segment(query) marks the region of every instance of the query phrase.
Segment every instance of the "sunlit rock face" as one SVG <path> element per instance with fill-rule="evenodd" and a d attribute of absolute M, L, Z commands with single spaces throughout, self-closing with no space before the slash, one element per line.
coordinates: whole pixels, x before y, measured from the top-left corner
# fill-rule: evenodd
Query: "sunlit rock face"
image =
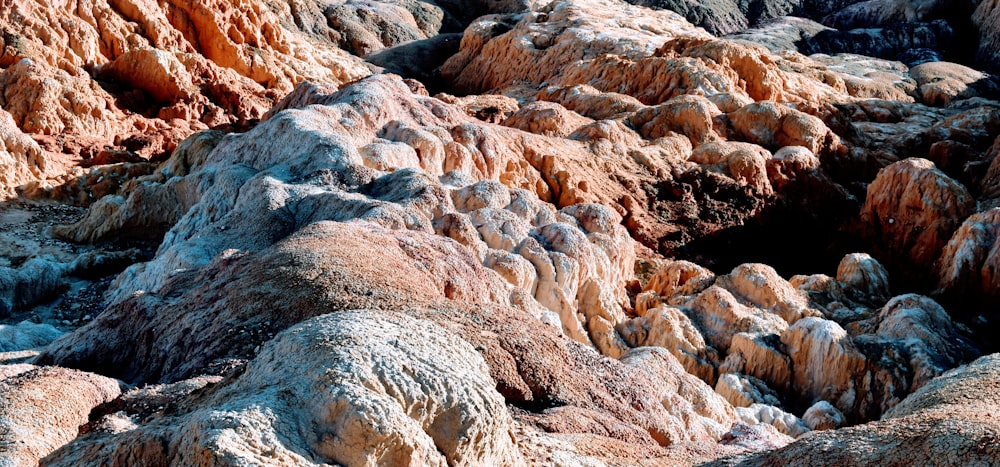
<path fill-rule="evenodd" d="M 930 1 L 660 2 L 652 9 L 615 0 L 456 2 L 164 2 L 50 5 L 27 1 L 0 9 L 4 30 L 0 52 L 0 188 L 9 199 L 0 221 L 0 385 L 10 426 L 0 453 L 40 465 L 196 463 L 200 465 L 658 465 L 858 462 L 943 456 L 955 464 L 980 461 L 996 427 L 977 413 L 989 411 L 993 355 L 994 345 L 1000 122 L 997 83 L 973 50 L 991 49 L 989 33 L 990 2 L 952 6 Z M 961 433 L 936 428 L 947 414 Z"/>

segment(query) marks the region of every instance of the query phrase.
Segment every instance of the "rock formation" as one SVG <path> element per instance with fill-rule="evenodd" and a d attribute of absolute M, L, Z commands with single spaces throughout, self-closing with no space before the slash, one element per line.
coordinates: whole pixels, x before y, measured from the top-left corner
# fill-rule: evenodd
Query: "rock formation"
<path fill-rule="evenodd" d="M 964 186 L 943 174 L 929 160 L 907 159 L 884 168 L 868 188 L 868 195 L 861 215 L 866 227 L 879 242 L 880 253 L 894 263 L 900 263 L 901 269 L 912 268 L 910 273 L 902 272 L 909 278 L 921 277 L 915 272 L 931 267 L 962 220 L 974 212 L 975 202 Z"/>
<path fill-rule="evenodd" d="M 717 465 L 763 465 L 786 464 L 807 465 L 883 463 L 900 464 L 911 462 L 915 459 L 933 459 L 945 465 L 962 465 L 995 462 L 997 455 L 995 443 L 999 429 L 993 413 L 996 409 L 996 394 L 990 390 L 997 382 L 997 355 L 991 355 L 980 359 L 967 366 L 949 372 L 911 395 L 879 421 L 848 428 L 818 432 L 783 448 L 748 458 L 722 461 Z"/>
<path fill-rule="evenodd" d="M 360 62 L 310 31 L 300 30 L 288 3 L 268 5 L 258 2 L 200 4 L 189 2 L 72 2 L 60 8 L 50 8 L 46 2 L 23 1 L 5 5 L 0 12 L 3 29 L 0 82 L 3 108 L 21 131 L 40 140 L 48 159 L 62 153 L 89 160 L 108 145 L 145 158 L 169 155 L 179 141 L 198 129 L 259 119 L 281 95 L 302 79 L 315 79 L 338 84 L 370 73 Z M 15 160 L 24 159 L 26 167 L 4 172 L 15 178 L 3 181 L 4 191 L 31 180 L 44 181 L 45 169 L 38 147 L 23 146 L 4 136 L 7 151 Z"/>
<path fill-rule="evenodd" d="M 91 409 L 100 404 L 111 401 L 120 394 L 120 388 L 115 380 L 101 376 L 63 368 L 44 368 L 35 368 L 5 377 L 0 383 L 0 392 L 3 396 L 0 405 L 0 440 L 5 463 L 14 466 L 24 466 L 37 465 L 38 460 L 76 437 L 80 425 L 86 423 Z"/>
<path fill-rule="evenodd" d="M 973 22 L 979 32 L 979 45 L 976 56 L 977 61 L 982 65 L 994 71 L 1000 67 L 1000 58 L 997 51 L 1000 44 L 1000 29 L 997 28 L 997 19 L 1000 18 L 1000 4 L 993 0 L 978 1 L 978 5 L 972 17 Z"/>
<path fill-rule="evenodd" d="M 927 459 L 955 446 L 951 464 L 985 459 L 995 426 L 975 410 L 990 411 L 993 355 L 961 367 L 995 348 L 1000 190 L 1000 85 L 971 58 L 972 42 L 995 53 L 989 40 L 976 41 L 970 24 L 988 22 L 995 5 L 930 1 L 660 2 L 652 9 L 616 0 L 497 1 L 203 2 L 71 2 L 61 9 L 28 0 L 0 7 L 0 163 L 4 196 L 0 218 L 0 391 L 4 393 L 0 454 L 28 465 L 135 464 L 546 465 L 855 462 L 906 455 L 893 440 L 907 440 Z M 933 427 L 949 413 L 971 436 Z M 959 408 L 959 389 L 972 399 Z M 917 441 L 908 428 L 930 433 Z"/>

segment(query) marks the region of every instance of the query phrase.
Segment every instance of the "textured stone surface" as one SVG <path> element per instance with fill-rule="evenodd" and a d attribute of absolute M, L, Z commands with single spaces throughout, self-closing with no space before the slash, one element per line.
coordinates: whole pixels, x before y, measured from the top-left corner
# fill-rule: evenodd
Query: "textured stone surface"
<path fill-rule="evenodd" d="M 28 182 L 43 178 L 46 171 L 46 161 L 38 144 L 33 140 L 23 134 L 10 114 L 5 110 L 0 110 L 0 154 L 0 192 L 5 197 L 15 194 L 13 189 Z"/>
<path fill-rule="evenodd" d="M 997 26 L 1000 18 L 1000 3 L 995 0 L 980 1 L 971 19 L 979 31 L 979 46 L 976 57 L 979 64 L 995 71 L 1000 68 L 1000 30 Z"/>
<path fill-rule="evenodd" d="M 917 272 L 931 267 L 949 239 L 965 218 L 973 213 L 976 204 L 966 188 L 938 170 L 931 161 L 919 159 L 908 159 L 886 167 L 868 188 L 868 195 L 861 214 L 862 220 L 880 248 L 878 253 L 905 279 L 915 279 L 923 274 Z"/>
<path fill-rule="evenodd" d="M 345 465 L 442 465 L 521 464 L 520 455 L 514 445 L 511 419 L 480 355 L 469 344 L 429 322 L 380 312 L 346 311 L 311 319 L 276 336 L 249 365 L 242 375 L 175 420 L 165 418 L 126 433 L 85 437 L 47 458 L 45 465 L 72 465 L 98 458 L 150 465 L 183 458 L 185 463 L 207 465 L 231 465 L 235 463 L 306 465 L 323 462 Z M 184 430 L 174 431 L 171 426 L 184 426 Z"/>
<path fill-rule="evenodd" d="M 119 384 L 115 380 L 98 375 L 60 368 L 36 368 L 0 380 L 0 451 L 6 465 L 17 466 L 38 465 L 38 460 L 77 437 L 80 426 L 86 423 L 91 409 L 98 405 L 112 400 L 120 394 Z"/>
<path fill-rule="evenodd" d="M 8 5 L 0 14 L 4 32 L 0 57 L 3 108 L 22 132 L 44 140 L 45 159 L 64 159 L 71 163 L 96 157 L 107 145 L 118 151 L 147 158 L 168 156 L 179 141 L 198 129 L 259 119 L 280 95 L 304 78 L 337 85 L 366 75 L 371 72 L 329 40 L 300 28 L 289 2 L 140 2 L 126 1 L 69 2 L 58 6 L 44 2 L 24 1 Z M 46 170 L 36 149 L 12 152 L 14 160 L 24 159 L 29 167 L 7 172 L 21 180 L 3 180 L 4 191 L 26 181 L 20 172 L 33 172 L 35 180 Z M 63 165 L 49 162 L 50 175 L 61 175 Z M 5 136 L 7 147 L 15 143 Z"/>
<path fill-rule="evenodd" d="M 762 465 L 786 464 L 811 465 L 880 463 L 905 464 L 917 459 L 932 459 L 945 465 L 989 464 L 996 459 L 995 442 L 1000 432 L 994 414 L 996 407 L 997 355 L 990 355 L 944 375 L 910 396 L 880 421 L 842 429 L 819 432 L 775 451 L 719 464 Z"/>
<path fill-rule="evenodd" d="M 1000 271 L 1000 208 L 994 208 L 987 211 L 972 215 L 965 220 L 945 246 L 937 263 L 938 293 L 950 298 L 968 297 L 990 301 L 994 301 L 1000 298 L 1000 279 L 997 275 Z"/>
<path fill-rule="evenodd" d="M 85 216 L 48 232 L 22 207 L 1 213 L 0 318 L 12 324 L 29 315 L 70 331 L 43 349 L 2 353 L 0 361 L 65 365 L 141 385 L 70 423 L 83 435 L 43 462 L 73 466 L 103 459 L 124 464 L 372 464 L 685 465 L 840 436 L 854 436 L 867 420 L 917 414 L 904 399 L 934 386 L 942 373 L 979 355 L 991 299 L 999 119 L 991 77 L 941 58 L 969 63 L 972 28 L 963 22 L 974 6 L 898 0 L 670 3 L 684 15 L 606 0 L 539 2 L 277 1 L 140 3 L 117 1 L 67 4 L 64 12 L 31 0 L 1 10 L 0 99 L 10 118 L 2 127 L 7 192 L 91 206 Z M 715 37 L 688 21 L 699 15 L 714 30 L 758 26 L 730 40 Z M 804 19 L 757 20 L 793 12 L 853 31 L 837 31 Z M 9 382 L 40 369 L 17 364 L 0 369 Z M 122 274 L 82 287 L 79 278 L 105 276 L 141 259 Z M 12 236 L 32 229 L 37 248 Z M 10 348 L 47 345 L 48 337 Z"/>

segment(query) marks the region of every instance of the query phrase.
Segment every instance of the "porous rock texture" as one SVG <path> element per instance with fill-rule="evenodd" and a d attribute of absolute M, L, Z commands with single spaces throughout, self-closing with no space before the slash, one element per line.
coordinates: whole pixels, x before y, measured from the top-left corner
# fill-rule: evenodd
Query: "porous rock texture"
<path fill-rule="evenodd" d="M 979 2 L 972 19 L 979 33 L 979 46 L 977 51 L 976 58 L 979 64 L 995 72 L 1000 69 L 1000 26 L 1000 3 L 995 0 L 985 0 Z"/>
<path fill-rule="evenodd" d="M 87 422 L 89 413 L 94 407 L 112 400 L 120 394 L 119 382 L 99 375 L 61 368 L 39 367 L 5 376 L 0 382 L 0 456 L 6 466 L 34 466 L 43 457 L 76 437 L 80 426 Z"/>
<path fill-rule="evenodd" d="M 33 96 L 5 106 L 14 122 L 3 143 L 10 149 L 32 135 L 41 151 L 78 151 L 94 165 L 70 170 L 21 156 L 17 176 L 39 179 L 20 192 L 90 205 L 84 216 L 50 231 L 60 241 L 141 246 L 148 252 L 8 259 L 6 287 L 1 297 L 14 315 L 70 285 L 65 278 L 130 266 L 107 285 L 94 315 L 39 351 L 31 363 L 93 371 L 136 386 L 70 422 L 83 434 L 41 462 L 50 465 L 110 464 L 577 465 L 689 464 L 748 455 L 843 432 L 836 429 L 881 418 L 901 421 L 910 394 L 937 390 L 940 375 L 991 348 L 954 318 L 991 317 L 966 296 L 992 300 L 995 187 L 1000 116 L 988 75 L 945 62 L 920 66 L 851 54 L 806 56 L 779 46 L 809 36 L 815 44 L 827 29 L 793 19 L 771 24 L 788 34 L 765 46 L 714 37 L 676 13 L 607 0 L 536 2 L 285 2 L 75 4 L 52 18 L 30 1 L 0 12 L 25 18 L 5 40 L 4 95 Z M 799 12 L 850 26 L 870 12 L 870 25 L 949 30 L 938 2 L 743 2 L 743 18 Z M 340 49 L 361 55 L 426 82 L 381 73 Z M 46 37 L 66 40 L 66 50 L 41 46 Z M 925 37 L 899 35 L 909 49 Z M 44 456 L 73 435 L 32 454 Z M 159 165 L 141 159 L 171 153 Z M 3 375 L 36 371 L 12 366 Z"/>
<path fill-rule="evenodd" d="M 975 211 L 975 201 L 964 186 L 938 170 L 931 161 L 923 159 L 907 159 L 884 168 L 868 188 L 868 195 L 861 215 L 866 227 L 876 239 L 880 254 L 900 266 L 902 275 L 915 278 L 923 276 L 921 271 L 931 268 L 947 242 L 963 220 Z"/>
<path fill-rule="evenodd" d="M 530 410 L 519 417 L 526 429 L 555 433 L 583 433 L 652 449 L 688 442 L 713 442 L 727 432 L 735 418 L 733 408 L 701 381 L 687 374 L 670 353 L 659 351 L 632 356 L 614 326 L 625 319 L 625 283 L 630 279 L 636 251 L 616 212 L 599 204 L 575 203 L 560 210 L 539 200 L 551 190 L 531 164 L 514 164 L 513 154 L 529 141 L 558 142 L 508 128 L 482 125 L 459 109 L 412 92 L 400 78 L 377 75 L 334 94 L 306 85 L 283 102 L 286 108 L 249 132 L 217 140 L 193 138 L 162 167 L 177 176 L 152 178 L 131 192 L 128 199 L 97 202 L 79 224 L 60 230 L 65 235 L 128 234 L 129 229 L 169 227 L 155 259 L 122 274 L 109 292 L 110 306 L 90 324 L 49 346 L 35 361 L 84 368 L 102 368 L 129 382 L 172 382 L 207 372 L 223 373 L 259 356 L 258 347 L 282 330 L 311 317 L 345 309 L 399 310 L 437 323 L 471 343 L 483 354 L 498 390 L 508 403 Z M 599 357 L 590 344 L 625 363 Z M 165 203 L 162 210 L 136 209 L 149 203 Z M 586 442 L 569 436 L 559 443 Z M 574 143 L 562 143 L 584 154 Z"/>
<path fill-rule="evenodd" d="M 130 1 L 64 2 L 58 5 L 40 1 L 27 0 L 6 3 L 0 10 L 0 23 L 3 27 L 0 81 L 0 103 L 18 129 L 40 141 L 46 159 L 75 161 L 92 158 L 107 147 L 146 158 L 169 155 L 179 141 L 198 129 L 259 119 L 278 98 L 303 79 L 313 79 L 336 84 L 356 79 L 371 72 L 356 58 L 344 52 L 320 32 L 302 29 L 292 2 L 138 2 Z M 41 172 L 46 172 L 37 145 L 21 147 L 8 136 L 3 138 L 12 159 L 26 162 L 20 172 L 33 172 L 31 180 L 7 170 L 15 179 L 3 181 L 4 191 L 32 180 L 47 186 Z M 50 162 L 51 175 L 60 175 L 65 166 Z M 13 128 L 3 134 L 15 135 Z"/>
<path fill-rule="evenodd" d="M 467 342 L 432 323 L 386 312 L 343 311 L 311 319 L 291 328 L 272 339 L 239 377 L 174 417 L 162 417 L 139 428 L 119 434 L 99 434 L 82 438 L 44 460 L 44 465 L 78 465 L 94 458 L 136 465 L 232 465 L 236 463 L 298 465 L 333 463 L 344 465 L 444 465 L 523 464 L 512 434 L 513 422 L 481 356 Z"/>
<path fill-rule="evenodd" d="M 14 194 L 14 188 L 30 181 L 42 179 L 46 171 L 46 161 L 38 144 L 23 133 L 19 129 L 11 115 L 5 110 L 0 109 L 0 163 L 0 194 L 5 198 Z"/>
<path fill-rule="evenodd" d="M 726 459 L 715 465 L 854 465 L 872 463 L 892 465 L 905 465 L 916 459 L 933 459 L 943 465 L 987 465 L 995 461 L 998 455 L 996 445 L 1000 430 L 996 417 L 999 356 L 995 354 L 981 358 L 970 364 L 948 372 L 912 394 L 878 421 L 843 429 L 817 432 L 783 448 L 747 458 Z"/>
<path fill-rule="evenodd" d="M 663 265 L 636 300 L 637 317 L 623 323 L 618 329 L 630 346 L 661 346 L 674 353 L 689 373 L 699 376 L 737 407 L 748 408 L 739 414 L 744 421 L 767 421 L 784 433 L 796 436 L 807 430 L 793 414 L 802 414 L 815 404 L 827 404 L 851 420 L 875 417 L 894 406 L 904 396 L 939 374 L 975 356 L 977 351 L 967 333 L 953 323 L 941 306 L 928 297 L 907 294 L 888 300 L 888 276 L 883 267 L 867 255 L 850 255 L 842 260 L 837 279 L 826 276 L 797 276 L 790 282 L 778 276 L 772 268 L 759 264 L 740 265 L 729 274 L 717 277 L 691 263 L 675 262 Z M 880 309 L 855 301 L 854 296 L 874 300 Z"/>

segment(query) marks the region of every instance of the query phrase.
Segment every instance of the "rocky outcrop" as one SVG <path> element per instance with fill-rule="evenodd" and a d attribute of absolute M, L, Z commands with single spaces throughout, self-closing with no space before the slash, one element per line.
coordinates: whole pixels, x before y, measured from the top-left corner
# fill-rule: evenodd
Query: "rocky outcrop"
<path fill-rule="evenodd" d="M 77 4 L 52 18 L 25 5 L 25 23 L 4 36 L 3 92 L 12 122 L 7 149 L 34 137 L 46 167 L 15 173 L 25 194 L 91 205 L 83 218 L 51 230 L 62 241 L 147 247 L 112 254 L 76 244 L 52 258 L 10 254 L 0 258 L 0 310 L 18 314 L 71 286 L 129 267 L 115 278 L 88 285 L 86 309 L 55 300 L 31 311 L 66 326 L 67 334 L 9 346 L 43 346 L 31 362 L 99 372 L 137 386 L 109 402 L 75 404 L 90 419 L 66 421 L 81 435 L 41 463 L 72 466 L 92 462 L 233 464 L 686 464 L 784 446 L 905 410 L 907 396 L 933 386 L 940 375 L 980 354 L 950 297 L 990 300 L 993 185 L 999 116 L 986 75 L 945 62 L 915 66 L 851 54 L 804 56 L 783 46 L 822 38 L 832 30 L 794 19 L 771 23 L 738 40 L 718 39 L 673 12 L 599 0 L 531 2 L 272 2 Z M 893 43 L 888 16 L 926 22 L 943 13 L 928 2 L 745 2 L 734 6 L 744 20 L 795 11 L 855 25 L 867 10 L 881 30 L 848 33 L 887 48 L 910 48 L 949 38 L 951 23 L 907 23 Z M 88 167 L 65 170 L 75 159 L 43 159 L 54 151 L 77 152 Z M 767 48 L 744 40 L 770 29 L 784 31 Z M 0 215 L 1 238 L 31 214 Z M 368 75 L 379 62 L 428 83 L 389 74 Z M 19 366 L 0 370 L 11 381 L 37 370 Z M 41 45 L 43 35 L 66 42 L 65 50 Z M 18 30 L 33 36 L 19 57 Z M 69 439 L 30 453 L 35 460 Z M 367 56 L 369 66 L 336 47 Z M 790 271 L 825 272 L 788 278 Z M 22 362 L 26 352 L 0 357 Z"/>
<path fill-rule="evenodd" d="M 222 2 L 199 4 L 183 1 L 148 4 L 140 2 L 74 2 L 57 8 L 44 2 L 27 1 L 6 6 L 0 13 L 3 29 L 0 82 L 3 108 L 20 130 L 44 141 L 45 158 L 32 149 L 9 151 L 15 159 L 25 158 L 29 166 L 22 171 L 46 172 L 39 159 L 58 157 L 59 152 L 71 155 L 76 162 L 94 157 L 107 146 L 144 158 L 168 156 L 178 142 L 194 131 L 213 126 L 244 123 L 260 118 L 279 96 L 289 91 L 295 83 L 307 78 L 338 85 L 369 73 L 360 60 L 298 28 L 286 4 L 242 3 L 237 6 Z M 54 166 L 52 175 L 60 175 L 63 168 Z M 13 180 L 4 180 L 5 189 L 11 189 Z"/>
<path fill-rule="evenodd" d="M 0 325 L 0 352 L 12 352 L 43 347 L 51 342 L 64 333 L 48 324 L 40 324 L 24 321 L 15 325 Z"/>
<path fill-rule="evenodd" d="M 87 422 L 91 409 L 98 405 L 112 400 L 120 394 L 119 384 L 114 380 L 98 375 L 60 368 L 36 368 L 4 378 L 0 383 L 0 437 L 0 454 L 5 460 L 5 464 L 13 466 L 35 466 L 41 458 L 72 440 L 78 435 L 79 426 Z"/>
<path fill-rule="evenodd" d="M 996 98 L 1000 93 L 1000 88 L 990 75 L 959 64 L 946 62 L 927 62 L 911 68 L 910 73 L 916 81 L 918 94 L 920 101 L 928 105 L 946 106 L 953 101 L 977 97 Z"/>
<path fill-rule="evenodd" d="M 166 416 L 129 432 L 85 437 L 44 460 L 45 465 L 71 465 L 97 458 L 161 465 L 177 458 L 206 465 L 226 465 L 235 461 L 260 464 L 311 465 L 317 461 L 347 465 L 379 464 L 470 465 L 499 463 L 517 465 L 522 463 L 511 432 L 513 422 L 493 384 L 483 358 L 467 343 L 430 322 L 378 312 L 346 311 L 311 319 L 276 336 L 239 377 L 175 420 Z M 185 426 L 177 432 L 171 426 Z"/>
<path fill-rule="evenodd" d="M 636 298 L 636 316 L 618 327 L 626 342 L 634 346 L 662 346 L 675 355 L 689 373 L 701 377 L 738 408 L 742 421 L 771 423 L 781 432 L 795 436 L 804 433 L 806 424 L 797 418 L 815 406 L 809 424 L 828 427 L 879 415 L 937 375 L 978 355 L 976 347 L 967 335 L 933 299 L 916 295 L 904 295 L 889 299 L 888 275 L 883 267 L 869 255 L 853 254 L 842 259 L 836 278 L 820 275 L 794 277 L 789 283 L 766 265 L 747 264 L 736 267 L 730 274 L 717 277 L 687 262 L 666 263 Z"/>
<path fill-rule="evenodd" d="M 38 144 L 20 131 L 11 115 L 5 110 L 0 110 L 0 195 L 6 197 L 14 194 L 14 189 L 28 182 L 43 178 L 46 171 L 46 161 Z"/>
<path fill-rule="evenodd" d="M 992 415 L 996 409 L 997 399 L 992 389 L 997 383 L 997 355 L 990 355 L 958 369 L 950 371 L 911 395 L 879 421 L 842 429 L 818 432 L 780 449 L 743 459 L 735 459 L 718 463 L 724 465 L 772 465 L 776 464 L 825 465 L 831 463 L 849 465 L 872 463 L 906 464 L 915 459 L 933 459 L 945 465 L 962 465 L 993 462 L 996 457 L 995 444 L 1000 428 Z"/>
<path fill-rule="evenodd" d="M 981 65 L 996 72 L 1000 67 L 1000 30 L 997 26 L 1000 18 L 1000 3 L 994 0 L 985 0 L 979 2 L 972 16 L 972 20 L 979 33 L 979 46 L 976 55 L 977 62 Z"/>
<path fill-rule="evenodd" d="M 929 269 L 961 222 L 973 212 L 976 204 L 965 187 L 941 172 L 928 160 L 908 159 L 886 167 L 868 188 L 868 195 L 861 214 L 864 226 L 877 243 L 879 254 L 902 279 L 917 280 L 924 275 L 918 272 Z"/>
<path fill-rule="evenodd" d="M 961 301 L 987 303 L 994 303 L 1000 299 L 1000 284 L 997 275 L 1000 271 L 998 255 L 1000 251 L 1000 208 L 995 208 L 972 215 L 965 220 L 945 246 L 936 264 L 938 287 L 935 293 L 950 301 Z"/>

